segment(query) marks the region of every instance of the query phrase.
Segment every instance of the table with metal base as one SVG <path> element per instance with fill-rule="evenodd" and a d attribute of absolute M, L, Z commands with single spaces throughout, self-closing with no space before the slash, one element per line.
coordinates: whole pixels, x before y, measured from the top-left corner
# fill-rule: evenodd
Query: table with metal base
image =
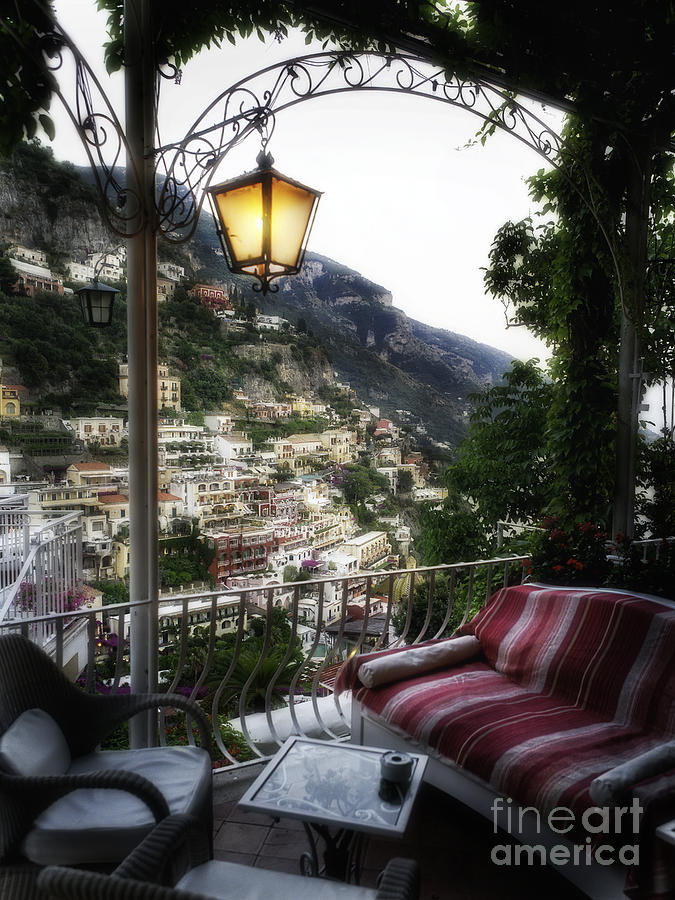
<path fill-rule="evenodd" d="M 385 749 L 292 736 L 288 739 L 239 801 L 241 808 L 267 813 L 276 818 L 286 817 L 302 820 L 311 849 L 300 857 L 300 871 L 307 875 L 318 875 L 358 883 L 364 839 L 369 835 L 403 837 L 422 780 L 428 757 L 422 754 L 412 754 L 413 768 L 409 782 L 404 786 L 381 781 L 380 762 Z M 320 859 L 318 839 L 325 845 Z"/>

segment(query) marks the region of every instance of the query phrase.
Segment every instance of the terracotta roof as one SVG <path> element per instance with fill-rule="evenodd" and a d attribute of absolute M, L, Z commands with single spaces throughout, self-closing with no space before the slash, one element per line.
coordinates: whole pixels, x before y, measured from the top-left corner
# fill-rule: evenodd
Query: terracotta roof
<path fill-rule="evenodd" d="M 99 493 L 98 498 L 99 502 L 104 503 L 123 503 L 128 502 L 128 497 L 120 493 Z"/>
<path fill-rule="evenodd" d="M 107 464 L 98 462 L 84 462 L 80 463 L 75 463 L 72 467 L 79 471 L 111 471 L 111 467 Z"/>
<path fill-rule="evenodd" d="M 159 491 L 158 494 L 158 500 L 163 501 L 179 501 L 182 499 L 170 493 Z"/>

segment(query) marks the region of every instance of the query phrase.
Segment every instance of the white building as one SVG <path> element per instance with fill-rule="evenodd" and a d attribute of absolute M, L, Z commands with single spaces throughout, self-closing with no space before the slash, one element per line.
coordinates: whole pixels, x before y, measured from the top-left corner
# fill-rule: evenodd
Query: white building
<path fill-rule="evenodd" d="M 256 315 L 255 323 L 258 328 L 266 330 L 279 331 L 283 328 L 284 324 L 289 325 L 288 320 L 285 319 L 279 316 L 265 315 Z"/>
<path fill-rule="evenodd" d="M 74 419 L 64 421 L 64 424 L 72 429 L 76 437 L 88 446 L 95 444 L 110 446 L 119 446 L 123 438 L 127 436 L 127 431 L 124 427 L 124 420 L 120 417 L 79 417 Z"/>
<path fill-rule="evenodd" d="M 215 436 L 200 426 L 185 424 L 183 420 L 179 420 L 172 422 L 165 422 L 158 425 L 158 447 L 160 463 L 168 467 L 182 467 L 181 459 L 186 456 L 195 457 L 208 457 L 208 460 L 202 460 L 200 465 L 211 464 L 217 464 L 221 459 L 215 446 Z"/>
<path fill-rule="evenodd" d="M 105 253 L 97 252 L 88 254 L 85 261 L 92 266 L 96 271 L 98 278 L 105 278 L 114 281 L 121 281 L 124 276 L 124 271 L 123 267 L 126 256 L 126 251 L 122 252 L 122 248 L 111 252 Z"/>
<path fill-rule="evenodd" d="M 10 458 L 9 450 L 4 445 L 0 445 L 0 484 L 7 484 L 11 481 Z"/>
<path fill-rule="evenodd" d="M 226 464 L 231 463 L 252 454 L 253 450 L 253 445 L 251 440 L 246 434 L 235 432 L 231 432 L 226 434 L 216 434 L 214 443 L 215 448 Z"/>
<path fill-rule="evenodd" d="M 390 490 L 395 494 L 397 489 L 398 481 L 398 470 L 396 466 L 389 467 L 378 467 L 376 471 L 388 479 Z"/>
<path fill-rule="evenodd" d="M 68 263 L 67 269 L 71 280 L 81 282 L 88 282 L 94 280 L 95 270 L 93 265 L 89 263 L 81 263 L 71 259 Z"/>
<path fill-rule="evenodd" d="M 185 272 L 183 267 L 171 262 L 160 262 L 158 266 L 158 272 L 166 278 L 177 282 L 184 278 Z"/>
<path fill-rule="evenodd" d="M 8 250 L 8 255 L 16 259 L 20 259 L 35 265 L 45 267 L 47 266 L 47 255 L 45 251 L 26 247 L 22 245 L 14 245 Z"/>
<path fill-rule="evenodd" d="M 225 434 L 230 433 L 234 426 L 232 416 L 220 413 L 210 413 L 204 415 L 205 427 L 210 431 Z"/>
<path fill-rule="evenodd" d="M 391 553 L 391 546 L 388 542 L 387 533 L 382 531 L 372 531 L 363 535 L 352 538 L 339 547 L 340 551 L 346 554 L 355 556 L 358 561 L 359 568 L 364 569 L 374 566 L 380 562 Z"/>
<path fill-rule="evenodd" d="M 344 429 L 329 429 L 320 434 L 319 436 L 323 445 L 328 451 L 329 458 L 336 463 L 341 464 L 352 461 L 354 459 L 356 451 L 356 433 Z"/>

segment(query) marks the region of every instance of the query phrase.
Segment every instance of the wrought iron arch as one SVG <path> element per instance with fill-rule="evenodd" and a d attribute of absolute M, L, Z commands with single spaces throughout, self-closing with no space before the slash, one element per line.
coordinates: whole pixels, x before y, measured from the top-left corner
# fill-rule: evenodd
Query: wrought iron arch
<path fill-rule="evenodd" d="M 594 182 L 584 163 L 568 153 L 566 158 L 562 157 L 563 138 L 509 93 L 484 80 L 463 78 L 456 74 L 448 76 L 445 69 L 417 56 L 376 52 L 331 51 L 306 55 L 272 65 L 244 78 L 224 91 L 207 106 L 181 141 L 158 147 L 155 162 L 166 173 L 157 204 L 159 234 L 169 241 L 179 242 L 189 239 L 196 229 L 205 194 L 217 168 L 232 148 L 256 132 L 267 141 L 273 134 L 277 114 L 305 101 L 351 91 L 400 93 L 417 96 L 463 109 L 482 119 L 486 126 L 507 132 L 537 153 L 564 176 L 591 212 L 606 243 L 613 262 L 620 299 L 623 303 L 622 275 L 614 240 L 599 215 L 594 194 Z"/>
<path fill-rule="evenodd" d="M 278 113 L 308 100 L 351 91 L 402 93 L 448 104 L 477 116 L 489 127 L 507 132 L 537 153 L 565 177 L 595 218 L 613 261 L 620 297 L 623 298 L 621 270 L 614 240 L 599 215 L 595 199 L 593 180 L 582 161 L 561 153 L 564 139 L 508 92 L 480 78 L 465 79 L 419 56 L 376 52 L 329 51 L 301 56 L 272 65 L 244 78 L 221 93 L 202 112 L 182 140 L 154 148 L 155 176 L 164 175 L 156 200 L 155 229 L 169 242 L 185 242 L 195 233 L 207 189 L 218 166 L 231 149 L 256 132 L 270 139 Z M 57 21 L 52 32 L 42 37 L 43 60 L 32 59 L 52 73 L 64 67 L 64 50 L 70 54 L 75 71 L 72 101 L 54 79 L 54 90 L 74 124 L 87 153 L 101 199 L 103 216 L 111 229 L 122 238 L 134 235 L 130 222 L 137 221 L 141 197 L 137 172 L 127 172 L 123 183 L 120 171 L 122 152 L 128 147 L 124 131 L 110 102 L 89 64 Z M 158 70 L 157 106 L 161 80 L 179 78 L 174 66 L 164 64 Z M 1 15 L 0 24 L 23 46 L 21 38 Z"/>

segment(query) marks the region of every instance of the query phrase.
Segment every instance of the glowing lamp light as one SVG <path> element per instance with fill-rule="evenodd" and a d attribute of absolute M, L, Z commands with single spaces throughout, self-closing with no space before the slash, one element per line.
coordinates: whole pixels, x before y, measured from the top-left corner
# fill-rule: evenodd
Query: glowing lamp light
<path fill-rule="evenodd" d="M 210 188 L 208 192 L 228 268 L 234 273 L 254 276 L 261 284 L 253 288 L 264 293 L 278 290 L 278 286 L 269 283 L 280 276 L 296 274 L 302 266 L 305 252 L 321 193 L 286 177 L 272 167 L 273 158 L 263 151 L 257 156 L 258 168 L 252 172 Z"/>
<path fill-rule="evenodd" d="M 79 297 L 82 312 L 85 323 L 91 326 L 98 327 L 110 326 L 112 319 L 112 312 L 115 297 L 119 290 L 99 281 L 95 280 L 75 292 Z"/>

